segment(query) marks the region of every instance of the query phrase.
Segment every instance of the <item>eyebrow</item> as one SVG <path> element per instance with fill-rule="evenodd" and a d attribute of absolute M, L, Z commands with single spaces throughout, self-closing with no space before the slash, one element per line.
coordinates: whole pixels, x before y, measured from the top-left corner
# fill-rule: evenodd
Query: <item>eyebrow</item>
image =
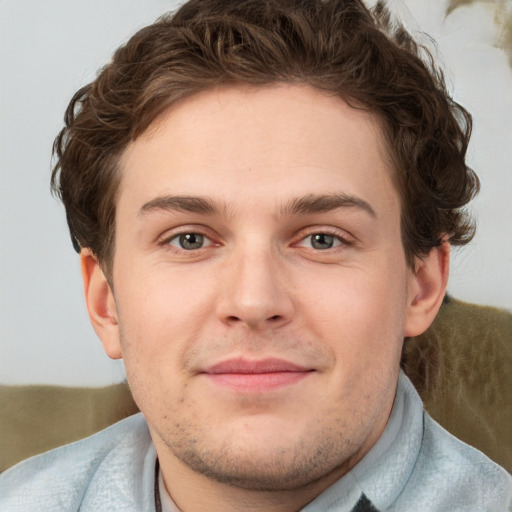
<path fill-rule="evenodd" d="M 175 196 L 169 195 L 155 198 L 145 203 L 141 208 L 138 215 L 143 215 L 153 211 L 164 210 L 174 210 L 186 212 L 195 213 L 206 215 L 212 215 L 217 214 L 219 210 L 213 201 L 208 198 L 196 196 Z"/>
<path fill-rule="evenodd" d="M 292 200 L 282 208 L 282 213 L 286 215 L 325 213 L 340 208 L 356 208 L 366 212 L 373 217 L 377 216 L 374 210 L 368 202 L 358 197 L 341 193 L 343 194 L 337 194 L 317 195 L 311 194 L 298 198 Z"/>
<path fill-rule="evenodd" d="M 318 195 L 310 194 L 300 197 L 291 200 L 281 208 L 281 214 L 284 216 L 324 213 L 340 208 L 354 208 L 359 209 L 369 214 L 373 217 L 376 217 L 376 213 L 369 203 L 362 199 L 351 195 L 340 193 L 342 194 L 326 194 Z M 195 196 L 179 196 L 167 195 L 157 197 L 147 202 L 140 208 L 139 215 L 141 216 L 154 211 L 162 210 L 166 211 L 171 210 L 194 213 L 205 215 L 217 215 L 222 210 L 227 212 L 228 206 L 224 205 L 220 209 L 213 200 L 207 197 Z"/>

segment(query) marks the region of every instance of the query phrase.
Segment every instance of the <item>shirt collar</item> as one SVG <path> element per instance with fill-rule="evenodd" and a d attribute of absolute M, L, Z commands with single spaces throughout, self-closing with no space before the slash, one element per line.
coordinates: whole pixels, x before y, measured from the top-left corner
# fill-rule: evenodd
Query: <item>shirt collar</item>
<path fill-rule="evenodd" d="M 389 420 L 379 440 L 359 463 L 355 467 L 303 509 L 303 512 L 331 511 L 342 512 L 351 512 L 362 496 L 366 496 L 377 510 L 385 510 L 393 504 L 409 479 L 420 451 L 423 433 L 423 406 L 420 398 L 407 376 L 401 370 L 395 399 Z"/>

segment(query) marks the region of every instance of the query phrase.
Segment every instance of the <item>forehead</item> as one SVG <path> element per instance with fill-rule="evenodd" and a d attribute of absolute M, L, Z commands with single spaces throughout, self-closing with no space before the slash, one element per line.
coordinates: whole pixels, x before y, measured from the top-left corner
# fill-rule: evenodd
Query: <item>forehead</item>
<path fill-rule="evenodd" d="M 274 85 L 257 88 L 250 86 L 233 86 L 203 91 L 172 106 L 152 124 L 148 130 L 127 148 L 121 160 L 122 175 L 118 199 L 118 209 L 143 205 L 158 195 L 192 195 L 214 197 L 227 204 L 258 201 L 261 206 L 282 203 L 306 193 L 363 195 L 364 201 L 396 204 L 397 196 L 392 183 L 381 124 L 376 116 L 369 112 L 351 107 L 337 96 L 324 93 L 308 86 L 288 85 Z"/>

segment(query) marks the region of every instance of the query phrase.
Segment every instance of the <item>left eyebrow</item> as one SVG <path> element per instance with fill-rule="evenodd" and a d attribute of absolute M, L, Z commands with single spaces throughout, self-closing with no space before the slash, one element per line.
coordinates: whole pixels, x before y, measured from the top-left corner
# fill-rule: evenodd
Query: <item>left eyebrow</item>
<path fill-rule="evenodd" d="M 368 202 L 358 197 L 342 193 L 343 194 L 315 195 L 311 194 L 296 198 L 282 207 L 282 215 L 326 213 L 339 208 L 357 208 L 367 213 L 371 216 L 377 218 L 375 211 Z"/>

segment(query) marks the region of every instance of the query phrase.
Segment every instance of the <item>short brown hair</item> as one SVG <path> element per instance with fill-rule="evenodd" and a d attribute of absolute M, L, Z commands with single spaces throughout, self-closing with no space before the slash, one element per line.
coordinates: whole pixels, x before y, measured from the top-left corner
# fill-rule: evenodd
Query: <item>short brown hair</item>
<path fill-rule="evenodd" d="M 471 118 L 467 111 L 450 98 L 441 72 L 435 67 L 429 52 L 415 43 L 403 28 L 394 26 L 381 1 L 371 12 L 358 0 L 190 0 L 174 13 L 166 15 L 137 33 L 115 53 L 111 62 L 101 70 L 96 80 L 82 88 L 74 95 L 66 111 L 65 126 L 54 142 L 54 152 L 58 158 L 52 174 L 52 189 L 63 200 L 74 248 L 89 247 L 109 274 L 114 253 L 116 196 L 120 179 L 118 160 L 128 144 L 142 134 L 157 117 L 172 104 L 187 96 L 218 85 L 243 83 L 258 86 L 278 82 L 306 84 L 342 97 L 350 104 L 376 113 L 382 121 L 391 159 L 396 171 L 394 178 L 402 203 L 402 239 L 409 263 L 446 239 L 460 246 L 473 238 L 474 227 L 464 208 L 479 189 L 478 177 L 465 165 L 465 155 L 471 131 Z"/>

